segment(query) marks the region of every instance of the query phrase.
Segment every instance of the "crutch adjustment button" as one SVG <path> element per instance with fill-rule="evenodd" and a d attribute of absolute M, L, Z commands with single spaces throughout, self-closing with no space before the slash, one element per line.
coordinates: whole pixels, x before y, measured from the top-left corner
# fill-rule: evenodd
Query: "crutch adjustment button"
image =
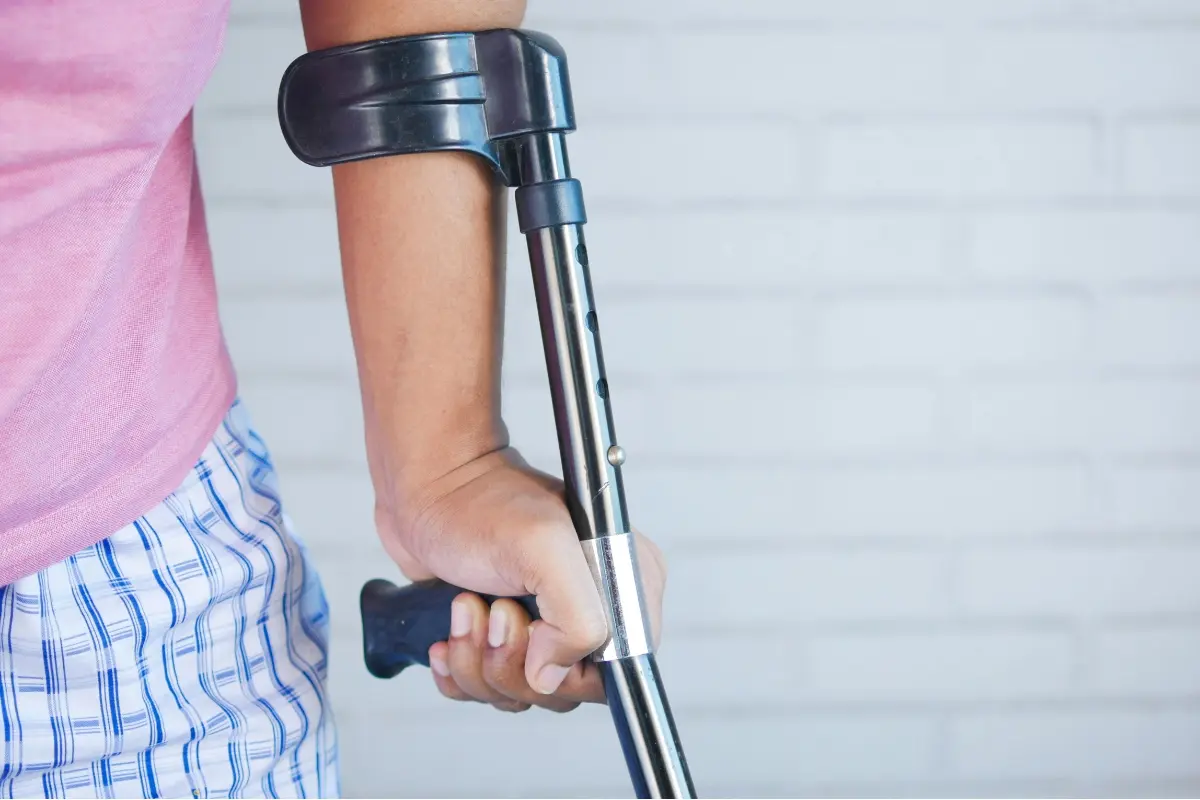
<path fill-rule="evenodd" d="M 607 460 L 614 466 L 620 466 L 624 464 L 626 460 L 626 453 L 622 447 L 614 444 L 607 450 Z"/>
<path fill-rule="evenodd" d="M 597 332 L 598 324 L 596 313 L 593 311 L 589 311 L 585 316 L 585 325 L 590 332 Z"/>
<path fill-rule="evenodd" d="M 607 398 L 608 394 L 608 388 L 607 379 L 602 378 L 597 381 L 596 388 L 597 393 L 600 398 Z"/>
<path fill-rule="evenodd" d="M 587 249 L 585 245 L 581 243 L 575 248 L 576 257 L 581 266 L 585 267 L 589 267 Z"/>

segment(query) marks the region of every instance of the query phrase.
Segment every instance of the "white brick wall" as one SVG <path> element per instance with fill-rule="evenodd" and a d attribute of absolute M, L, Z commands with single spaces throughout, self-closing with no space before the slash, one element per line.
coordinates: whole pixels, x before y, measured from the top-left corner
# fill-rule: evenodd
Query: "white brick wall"
<path fill-rule="evenodd" d="M 532 0 L 528 25 L 555 34 L 570 53 L 581 128 L 571 139 L 573 162 L 590 200 L 589 244 L 634 520 L 664 543 L 673 562 L 662 662 L 699 788 L 704 795 L 1193 795 L 1200 791 L 1200 24 L 1197 0 Z M 441 702 L 423 675 L 374 682 L 359 665 L 355 595 L 364 578 L 393 575 L 373 537 L 353 361 L 342 299 L 329 177 L 292 159 L 273 119 L 278 75 L 303 46 L 294 5 L 277 0 L 236 0 L 226 53 L 196 116 L 226 328 L 252 410 L 278 458 L 289 510 L 317 553 L 335 611 L 334 695 L 340 712 L 347 793 L 390 796 L 626 796 L 629 790 L 604 709 L 513 717 Z M 555 441 L 523 245 L 513 230 L 505 399 L 513 433 L 537 465 L 556 471 Z"/>

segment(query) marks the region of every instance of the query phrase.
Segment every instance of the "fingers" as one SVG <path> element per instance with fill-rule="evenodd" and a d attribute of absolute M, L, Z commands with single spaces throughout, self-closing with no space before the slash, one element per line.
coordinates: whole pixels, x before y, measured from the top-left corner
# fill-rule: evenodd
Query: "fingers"
<path fill-rule="evenodd" d="M 522 702 L 557 711 L 569 711 L 581 703 L 603 703 L 605 698 L 602 680 L 596 664 L 587 658 L 572 666 L 554 694 L 547 695 L 538 691 L 528 683 L 525 667 L 530 636 L 529 620 L 523 609 L 512 600 L 500 600 L 492 605 L 489 650 L 485 659 L 485 677 L 493 688 Z"/>
<path fill-rule="evenodd" d="M 661 642 L 663 603 L 667 573 L 665 557 L 661 549 L 651 540 L 638 531 L 634 530 L 635 542 L 638 564 L 641 576 L 645 602 L 651 627 L 652 645 L 656 651 Z"/>
<path fill-rule="evenodd" d="M 448 654 L 447 663 L 451 677 L 460 689 L 472 698 L 502 708 L 513 705 L 512 699 L 493 689 L 483 676 L 481 655 L 486 645 L 488 618 L 488 607 L 476 594 L 463 593 L 453 601 L 451 615 L 451 634 L 448 644 Z M 505 710 L 524 710 L 513 707 Z"/>
<path fill-rule="evenodd" d="M 484 679 L 492 690 L 527 707 L 534 705 L 558 712 L 567 712 L 578 706 L 580 701 L 560 696 L 539 694 L 527 682 L 524 669 L 529 637 L 529 619 L 522 608 L 512 600 L 501 599 L 494 602 L 490 610 L 488 646 L 482 656 L 482 669 Z"/>
<path fill-rule="evenodd" d="M 464 593 L 457 598 L 452 608 L 452 630 L 449 642 L 436 644 L 429 652 L 435 682 L 442 694 L 454 700 L 484 702 L 506 711 L 519 712 L 535 706 L 558 712 L 570 711 L 583 702 L 604 703 L 603 685 L 597 666 L 589 660 L 573 665 L 561 682 L 558 691 L 549 695 L 538 692 L 527 682 L 525 669 L 530 635 L 530 618 L 515 601 L 504 599 L 495 601 L 490 610 L 477 595 Z"/>
<path fill-rule="evenodd" d="M 444 696 L 454 700 L 466 702 L 476 700 L 461 689 L 451 675 L 448 663 L 448 644 L 440 641 L 431 647 L 429 653 L 431 671 L 434 677 L 435 685 Z"/>
<path fill-rule="evenodd" d="M 533 624 L 525 663 L 526 681 L 537 691 L 546 695 L 554 693 L 567 677 L 572 667 L 598 649 L 608 638 L 608 626 L 593 577 L 574 532 L 555 531 L 541 538 L 542 545 L 535 552 L 537 557 L 525 565 L 526 585 L 536 595 L 541 619 Z"/>

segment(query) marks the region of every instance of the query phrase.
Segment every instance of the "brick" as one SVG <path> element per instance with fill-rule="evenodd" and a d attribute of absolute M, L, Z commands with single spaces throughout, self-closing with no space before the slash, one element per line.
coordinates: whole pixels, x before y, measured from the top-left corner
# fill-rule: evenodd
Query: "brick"
<path fill-rule="evenodd" d="M 636 121 L 583 123 L 571 139 L 572 173 L 583 182 L 588 199 L 617 204 L 631 202 L 654 203 L 776 199 L 795 195 L 801 190 L 802 152 L 795 146 L 799 133 L 794 125 L 769 120 L 755 125 L 747 122 L 715 121 L 701 126 L 643 118 Z M 744 142 L 774 143 L 778 146 L 745 147 Z"/>
<path fill-rule="evenodd" d="M 501 715 L 482 707 L 441 712 L 438 719 L 423 721 L 422 734 L 406 744 L 399 758 L 387 737 L 369 735 L 375 715 L 344 715 L 346 726 L 344 768 L 347 775 L 358 775 L 362 786 L 346 785 L 347 794 L 388 794 L 384 784 L 366 784 L 366 776 L 387 774 L 377 764 L 392 764 L 404 777 L 406 792 L 426 796 L 552 796 L 538 791 L 541 786 L 574 787 L 569 794 L 615 784 L 614 771 L 624 777 L 624 767 L 607 711 L 601 707 L 582 709 L 554 720 L 535 712 L 515 716 Z M 794 786 L 806 781 L 909 779 L 926 775 L 935 745 L 933 722 L 920 715 L 865 715 L 848 719 L 828 714 L 811 714 L 800 718 L 724 719 L 680 714 L 678 719 L 698 785 L 704 785 L 701 764 L 721 765 L 720 774 L 734 785 L 743 786 L 788 765 L 786 785 Z M 470 770 L 444 770 L 445 753 L 463 750 L 479 753 Z M 555 753 L 534 775 L 528 768 L 528 753 Z M 730 741 L 755 741 L 758 746 L 741 751 L 736 759 L 728 758 Z M 593 742 L 585 750 L 562 743 Z"/>
<path fill-rule="evenodd" d="M 587 786 L 613 784 L 613 771 L 624 777 L 624 763 L 608 712 L 601 706 L 581 708 L 567 715 L 549 716 L 549 712 L 533 712 L 517 715 L 501 714 L 484 705 L 441 702 L 436 713 L 423 713 L 418 736 L 398 738 L 379 734 L 382 719 L 406 719 L 412 712 L 395 702 L 399 686 L 363 677 L 360 684 L 372 683 L 382 688 L 370 692 L 355 691 L 354 707 L 339 717 L 345 794 L 391 796 L 402 783 L 403 793 L 429 797 L 531 797 L 544 784 Z M 446 769 L 448 753 L 471 753 L 471 769 Z M 432 683 L 424 669 L 417 676 L 402 675 L 395 683 Z M 529 768 L 529 753 L 555 754 L 544 759 L 536 771 Z M 564 742 L 590 742 L 586 749 L 564 746 Z M 393 713 L 385 716 L 380 710 L 391 708 Z"/>
<path fill-rule="evenodd" d="M 709 23 L 686 29 L 674 24 L 668 34 L 645 27 L 647 9 L 636 7 L 638 27 L 627 23 L 614 30 L 576 24 L 585 13 L 530 13 L 552 30 L 571 58 L 573 91 L 579 108 L 591 118 L 642 111 L 698 112 L 713 116 L 790 111 L 870 111 L 923 109 L 1060 110 L 1064 108 L 1167 109 L 1195 104 L 1196 34 L 1183 30 L 1002 30 L 977 38 L 961 64 L 949 38 L 939 29 L 879 27 L 890 22 L 912 22 L 924 17 L 920 8 L 891 11 L 883 5 L 848 14 L 797 5 L 801 21 L 847 20 L 871 25 L 847 30 L 761 24 L 747 29 L 715 24 L 722 15 L 714 9 Z M 271 115 L 282 74 L 290 61 L 305 51 L 299 26 L 249 18 L 231 25 L 224 54 L 201 101 L 201 108 L 253 109 Z M 985 6 L 962 14 L 941 2 L 932 19 L 1005 17 Z M 706 55 L 717 50 L 756 54 L 754 59 L 710 59 Z M 596 22 L 624 22 L 620 9 L 596 16 Z M 747 24 L 754 11 L 738 8 L 736 22 Z M 688 22 L 701 20 L 705 9 L 690 10 Z M 1117 74 L 1106 67 L 1119 59 L 1126 67 Z M 788 81 L 763 80 L 761 76 L 787 74 Z M 734 98 L 731 103 L 713 106 L 713 97 Z"/>
<path fill-rule="evenodd" d="M 291 4 L 279 4 L 269 0 L 243 0 L 230 6 L 230 23 L 233 28 L 250 21 L 254 24 L 261 25 L 272 23 L 282 26 L 300 27 L 299 6 Z"/>
<path fill-rule="evenodd" d="M 1086 779 L 1160 779 L 1195 777 L 1197 770 L 1195 754 L 1200 751 L 1200 713 L 1182 709 L 1155 711 L 1082 710 L 1078 711 L 1042 711 L 965 715 L 951 722 L 952 774 L 977 778 L 1028 778 L 1050 776 Z"/>
<path fill-rule="evenodd" d="M 290 468 L 294 465 L 316 462 L 349 466 L 365 465 L 365 451 L 361 402 L 356 381 L 351 377 L 335 382 L 299 378 L 281 379 L 264 378 L 251 374 L 241 376 L 239 390 L 282 468 Z"/>
<path fill-rule="evenodd" d="M 935 297 L 894 296 L 845 298 L 830 301 L 819 313 L 815 346 L 817 363 L 826 368 L 844 370 L 916 368 L 961 368 L 965 366 L 1039 366 L 1070 363 L 1084 355 L 1088 342 L 1088 308 L 1084 302 L 1070 294 L 1041 293 L 1014 293 Z"/>
<path fill-rule="evenodd" d="M 934 722 L 921 714 L 867 714 L 852 716 L 824 713 L 807 713 L 791 717 L 716 720 L 700 724 L 681 714 L 680 725 L 688 737 L 688 757 L 699 772 L 704 764 L 728 764 L 731 742 L 755 742 L 754 747 L 738 747 L 734 763 L 720 769 L 722 776 L 738 785 L 761 780 L 768 775 L 778 775 L 788 787 L 804 783 L 913 779 L 928 776 L 937 746 Z"/>
<path fill-rule="evenodd" d="M 1170 290 L 1161 292 L 1129 293 L 1113 297 L 1101 303 L 1098 318 L 1098 338 L 1104 363 L 1129 368 L 1162 368 L 1200 365 L 1200 295 Z"/>
<path fill-rule="evenodd" d="M 568 142 L 590 206 L 587 233 L 633 521 L 665 545 L 671 566 L 662 667 L 701 793 L 711 796 L 1194 796 L 1200 786 L 1197 649 L 1200 477 L 1189 409 L 1196 404 L 1199 218 L 1195 210 L 1200 6 L 1191 0 L 911 0 L 663 0 L 659 2 L 538 0 L 526 23 L 555 35 L 570 54 L 580 128 Z M 352 795 L 551 797 L 628 795 L 629 788 L 606 709 L 594 706 L 554 720 L 540 712 L 514 717 L 442 700 L 423 669 L 386 682 L 369 679 L 362 667 L 356 594 L 368 577 L 400 578 L 375 536 L 358 392 L 345 332 L 329 171 L 303 166 L 288 152 L 272 108 L 281 71 L 302 45 L 296 5 L 243 0 L 235 5 L 225 53 L 197 109 L 197 134 L 225 324 L 242 378 L 242 392 L 280 467 L 285 506 L 321 570 L 333 612 L 332 690 L 341 723 L 344 789 Z M 558 454 L 523 239 L 510 215 L 505 418 L 533 465 L 557 474 Z M 413 738 L 379 720 L 417 720 L 422 735 Z M 462 751 L 472 752 L 472 769 L 446 769 Z M 530 751 L 553 756 L 529 771 Z"/>
<path fill-rule="evenodd" d="M 1114 21 L 1135 21 L 1161 24 L 1194 21 L 1200 18 L 1200 10 L 1192 0 L 1140 0 L 1134 4 L 1123 0 L 1095 0 L 1084 6 L 1092 16 Z"/>
<path fill-rule="evenodd" d="M 673 553 L 664 625 L 672 630 L 787 626 L 819 621 L 938 619 L 948 613 L 944 558 L 936 553 L 879 550 L 852 552 L 801 550 L 769 553 L 761 550 L 717 553 Z"/>
<path fill-rule="evenodd" d="M 1048 30 L 1016 25 L 974 37 L 963 51 L 965 59 L 956 72 L 956 95 L 965 104 L 993 112 L 1003 110 L 1062 112 L 1066 110 L 1173 110 L 1179 107 L 1194 107 L 1200 100 L 1200 86 L 1195 79 L 1200 72 L 1200 33 L 1188 28 L 1086 28 L 1058 26 Z"/>
<path fill-rule="evenodd" d="M 833 4 L 822 0 L 746 0 L 734 7 L 719 0 L 664 0 L 649 7 L 632 0 L 618 0 L 594 7 L 584 7 L 566 0 L 545 0 L 531 5 L 526 18 L 530 24 L 574 24 L 608 22 L 643 25 L 649 22 L 669 22 L 707 25 L 714 23 L 760 24 L 788 22 L 881 22 L 935 19 L 941 14 L 961 9 L 964 5 L 943 0 L 920 0 L 899 6 L 886 0 L 850 0 Z"/>
<path fill-rule="evenodd" d="M 241 388 L 254 415 L 263 419 L 264 436 L 285 467 L 306 470 L 319 463 L 325 469 L 365 469 L 365 442 L 362 438 L 362 410 L 358 382 L 352 373 L 333 378 L 328 375 L 277 374 L 251 369 L 242 375 Z M 562 475 L 548 387 L 543 383 L 538 386 L 521 385 L 504 388 L 504 417 L 515 445 L 534 466 L 554 475 Z M 644 407 L 639 394 L 628 391 L 629 401 L 622 404 L 618 420 L 634 421 Z M 366 481 L 365 473 L 336 473 L 344 481 Z M 324 523 L 330 521 L 327 515 L 319 519 Z M 366 491 L 367 483 L 362 483 L 362 491 Z"/>
<path fill-rule="evenodd" d="M 237 201 L 241 205 L 254 202 L 332 208 L 333 196 L 330 169 L 309 166 L 296 159 L 287 146 L 274 116 L 242 116 L 213 112 L 207 114 L 198 112 L 195 121 L 196 148 L 205 194 L 214 209 L 219 209 L 229 201 Z"/>
<path fill-rule="evenodd" d="M 1096 779 L 1081 778 L 1073 783 L 1073 796 L 1096 796 L 1108 794 L 1114 797 L 1175 798 L 1190 798 L 1200 794 L 1200 776 L 1166 779 L 1145 778 L 1128 780 Z"/>
<path fill-rule="evenodd" d="M 1091 692 L 1113 697 L 1194 697 L 1200 693 L 1200 626 L 1179 625 L 1141 628 L 1121 628 L 1104 630 L 1098 633 L 1091 647 L 1086 687 Z"/>
<path fill-rule="evenodd" d="M 850 213 L 832 214 L 822 220 L 823 248 L 822 274 L 829 281 L 863 284 L 870 282 L 902 284 L 911 280 L 935 279 L 943 272 L 947 259 L 948 224 L 938 215 L 918 212 L 874 211 L 864 209 Z"/>
<path fill-rule="evenodd" d="M 551 396 L 547 383 L 544 379 L 540 384 L 516 384 L 506 383 L 502 392 L 502 406 L 503 416 L 514 444 L 524 451 L 529 445 L 540 451 L 549 448 L 557 448 L 556 434 Z M 640 409 L 640 404 L 634 404 L 634 410 Z"/>
<path fill-rule="evenodd" d="M 295 291 L 341 295 L 342 282 L 335 212 L 331 209 L 312 209 L 226 206 L 211 209 L 208 214 L 208 225 L 213 254 L 214 268 L 222 296 L 249 295 L 257 298 Z"/>
<path fill-rule="evenodd" d="M 832 123 L 826 128 L 822 186 L 830 194 L 841 197 L 895 198 L 965 196 L 970 197 L 1067 197 L 1095 195 L 1102 183 L 1096 152 L 1095 130 L 1085 122 L 994 122 L 990 124 L 954 121 L 905 123 L 881 120 Z"/>
<path fill-rule="evenodd" d="M 221 306 L 222 322 L 231 353 L 237 365 L 257 375 L 336 375 L 343 379 L 356 377 L 356 367 L 345 300 L 339 294 L 319 299 L 264 295 L 242 299 L 226 299 Z"/>
<path fill-rule="evenodd" d="M 749 376 L 787 373 L 794 351 L 794 316 L 797 306 L 789 301 L 719 300 L 697 298 L 677 301 L 661 300 L 638 303 L 610 303 L 600 322 L 609 374 L 656 376 Z"/>
<path fill-rule="evenodd" d="M 1074 653 L 1071 638 L 1064 632 L 978 632 L 967 630 L 952 630 L 935 633 L 892 633 L 830 634 L 813 639 L 807 675 L 813 694 L 823 699 L 859 702 L 923 702 L 1048 698 L 1067 692 L 1074 683 Z"/>
<path fill-rule="evenodd" d="M 691 298 L 609 302 L 599 310 L 599 330 L 609 374 L 662 376 L 679 375 L 710 375 L 717 376 L 785 374 L 790 371 L 795 355 L 797 303 L 787 300 L 748 299 L 735 296 L 726 299 Z"/>
<path fill-rule="evenodd" d="M 1200 469 L 1191 464 L 1166 464 L 1155 465 L 1131 465 L 1111 470 L 1107 477 L 1111 507 L 1109 516 L 1114 524 L 1131 531 L 1161 532 L 1193 532 L 1200 524 L 1200 494 L 1196 490 L 1200 476 Z"/>
<path fill-rule="evenodd" d="M 664 636 L 656 656 L 664 682 L 668 687 L 672 708 L 680 710 L 723 708 L 762 709 L 803 702 L 812 698 L 805 676 L 805 642 L 803 636 L 794 631 L 784 629 L 775 633 L 753 631 L 746 634 L 694 635 L 664 629 Z M 667 597 L 667 602 L 686 603 L 687 597 Z M 749 653 L 763 653 L 765 657 L 748 660 Z M 667 593 L 674 595 L 673 586 Z"/>
<path fill-rule="evenodd" d="M 732 452 L 744 457 L 801 458 L 815 454 L 860 453 L 882 453 L 931 448 L 936 438 L 937 396 L 935 389 L 921 385 L 841 385 L 742 381 L 736 383 L 687 386 L 669 385 L 647 399 L 654 424 L 637 448 L 657 456 L 721 458 Z"/>
<path fill-rule="evenodd" d="M 782 30 L 769 24 L 739 31 L 722 28 L 706 32 L 671 35 L 659 40 L 664 52 L 661 87 L 656 93 L 663 102 L 682 111 L 733 114 L 758 113 L 804 113 L 865 110 L 872 113 L 945 107 L 952 74 L 948 41 L 938 30 L 858 30 L 848 33 L 821 30 Z M 776 152 L 789 145 L 755 137 Z M 711 58 L 716 51 L 737 54 L 727 58 Z M 714 110 L 714 98 L 724 99 Z"/>
<path fill-rule="evenodd" d="M 548 25 L 539 29 L 536 21 L 532 27 L 552 33 L 568 54 L 572 95 L 579 118 L 580 131 L 586 131 L 599 123 L 635 113 L 660 112 L 676 109 L 681 105 L 665 90 L 666 76 L 662 72 L 673 69 L 666 63 L 663 35 L 656 36 L 647 30 L 630 27 L 618 31 L 593 29 L 589 27 Z M 569 140 L 573 150 L 579 134 L 572 134 Z M 661 105 L 655 107 L 655 97 Z"/>
<path fill-rule="evenodd" d="M 651 287 L 678 290 L 691 287 L 748 289 L 803 285 L 827 274 L 819 262 L 822 226 L 816 219 L 793 211 L 769 209 L 749 210 L 634 212 L 608 208 L 592 214 L 585 231 L 593 281 L 596 287 Z"/>
<path fill-rule="evenodd" d="M 374 519 L 374 493 L 370 476 L 365 467 L 352 468 L 285 466 L 281 468 L 281 490 L 285 510 L 294 521 L 296 531 L 314 551 L 324 556 L 326 551 L 337 552 L 348 548 L 356 554 L 374 551 L 376 547 L 376 533 Z"/>
<path fill-rule="evenodd" d="M 770 209 L 636 213 L 607 208 L 593 215 L 586 231 L 593 281 L 598 290 L 651 287 L 674 290 L 701 289 L 737 289 L 739 294 L 785 287 L 897 284 L 937 276 L 942 269 L 945 223 L 938 215 L 923 212 L 871 211 L 813 214 L 809 212 Z M 524 251 L 511 257 L 510 264 L 522 264 Z"/>
<path fill-rule="evenodd" d="M 1200 196 L 1200 150 L 1196 147 L 1200 139 L 1200 122 L 1163 121 L 1133 124 L 1125 131 L 1124 172 L 1127 189 L 1133 194 L 1147 196 L 1192 197 Z M 1196 72 L 1194 67 L 1191 71 L 1193 86 Z"/>
<path fill-rule="evenodd" d="M 1054 22 L 1071 16 L 1048 9 L 1043 15 L 1032 1 L 1001 10 L 982 3 L 968 9 L 942 1 L 896 6 L 848 2 L 836 10 L 828 4 L 794 3 L 784 11 L 778 2 L 726 11 L 719 5 L 649 11 L 642 5 L 604 9 L 595 16 L 572 8 L 532 8 L 529 17 L 534 27 L 547 24 L 571 56 L 573 89 L 579 105 L 591 115 L 647 110 L 724 111 L 711 105 L 712 97 L 735 97 L 730 110 L 771 112 L 778 109 L 863 110 L 946 108 L 1016 109 L 1109 108 L 1155 109 L 1194 105 L 1195 34 L 1186 30 L 1004 29 L 976 39 L 962 64 L 942 31 L 916 29 L 911 22 L 955 19 L 1008 22 L 1046 17 Z M 258 8 L 237 14 L 220 61 L 200 107 L 255 108 L 269 114 L 286 64 L 305 51 L 299 25 L 289 18 L 274 19 Z M 754 60 L 706 59 L 715 48 L 757 54 Z M 646 25 L 648 18 L 674 24 L 667 35 Z M 859 26 L 848 30 L 810 27 L 831 21 Z M 1102 9 L 1082 16 L 1092 19 L 1121 18 Z M 763 81 L 763 75 L 789 74 L 787 82 Z M 745 25 L 758 17 L 763 21 L 749 28 L 729 28 L 731 21 Z M 1117 58 L 1126 66 L 1115 76 L 1108 67 Z M 1169 18 L 1168 13 L 1146 14 L 1151 21 Z M 778 21 L 809 23 L 780 29 Z M 620 23 L 615 30 L 594 25 Z"/>
<path fill-rule="evenodd" d="M 545 358 L 538 313 L 530 279 L 525 275 L 518 275 L 516 269 L 509 268 L 504 315 L 503 368 L 505 375 L 524 379 L 535 378 L 544 381 L 547 375 Z"/>
<path fill-rule="evenodd" d="M 561 476 L 561 462 L 555 427 L 552 401 L 545 379 L 539 385 L 527 384 L 505 386 L 503 394 L 503 415 L 512 442 L 532 465 L 555 476 Z M 611 398 L 618 441 L 631 446 L 645 437 L 641 432 L 647 430 L 651 424 L 647 415 L 650 405 L 647 392 L 634 387 L 625 387 L 614 381 Z"/>
<path fill-rule="evenodd" d="M 819 465 L 789 468 L 697 462 L 674 466 L 644 465 L 640 448 L 631 446 L 625 471 L 627 500 L 635 523 L 665 544 L 684 548 L 697 541 L 737 539 L 748 542 L 866 538 L 870 539 L 971 538 L 983 536 L 1034 536 L 1091 531 L 1101 515 L 1095 489 L 1085 468 L 1074 465 L 1013 464 L 1007 465 L 952 464 L 932 467 L 921 464 L 861 466 Z"/>
<path fill-rule="evenodd" d="M 1200 382 L 1192 380 L 1122 379 L 1114 380 L 1011 384 L 995 382 L 974 384 L 967 390 L 965 424 L 967 438 L 971 446 L 993 452 L 1019 453 L 1044 452 L 1109 453 L 1128 454 L 1151 453 L 1191 453 L 1200 450 L 1200 422 L 1194 413 L 1200 402 Z"/>
<path fill-rule="evenodd" d="M 956 575 L 959 601 L 964 612 L 973 615 L 1013 615 L 1103 617 L 1160 614 L 1195 613 L 1200 610 L 1200 583 L 1193 579 L 1200 566 L 1200 547 L 1192 545 L 1144 545 L 1136 546 L 979 549 L 963 555 Z"/>
<path fill-rule="evenodd" d="M 205 112 L 214 109 L 246 109 L 274 117 L 282 77 L 289 64 L 307 51 L 301 27 L 297 24 L 240 24 L 236 21 L 229 26 L 223 53 L 198 104 L 198 108 Z"/>
<path fill-rule="evenodd" d="M 1140 0 L 1134 4 L 1124 0 L 1014 0 L 1003 2 L 956 2 L 952 0 L 913 0 L 900 4 L 884 0 L 844 0 L 834 3 L 824 0 L 743 0 L 736 5 L 719 0 L 663 0 L 650 6 L 633 0 L 617 0 L 598 6 L 586 6 L 566 0 L 542 0 L 529 7 L 526 22 L 536 25 L 584 25 L 600 23 L 617 23 L 640 26 L 665 22 L 715 28 L 720 25 L 824 25 L 834 30 L 843 25 L 887 26 L 902 23 L 942 23 L 946 21 L 1088 23 L 1135 22 L 1167 23 L 1200 20 L 1200 12 L 1190 0 Z"/>
<path fill-rule="evenodd" d="M 972 269 L 979 275 L 999 279 L 1060 280 L 1100 283 L 1163 280 L 1195 280 L 1200 278 L 1200 261 L 1193 256 L 1200 250 L 1200 213 L 1121 208 L 1080 211 L 1004 212 L 978 215 L 972 220 L 970 245 Z"/>

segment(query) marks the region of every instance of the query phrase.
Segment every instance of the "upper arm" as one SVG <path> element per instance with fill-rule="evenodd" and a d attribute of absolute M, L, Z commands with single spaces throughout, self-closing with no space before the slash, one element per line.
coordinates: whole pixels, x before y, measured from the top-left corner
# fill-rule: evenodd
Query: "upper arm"
<path fill-rule="evenodd" d="M 311 51 L 339 45 L 390 37 L 434 33 L 520 27 L 525 11 L 526 0 L 299 0 L 307 45 Z"/>

